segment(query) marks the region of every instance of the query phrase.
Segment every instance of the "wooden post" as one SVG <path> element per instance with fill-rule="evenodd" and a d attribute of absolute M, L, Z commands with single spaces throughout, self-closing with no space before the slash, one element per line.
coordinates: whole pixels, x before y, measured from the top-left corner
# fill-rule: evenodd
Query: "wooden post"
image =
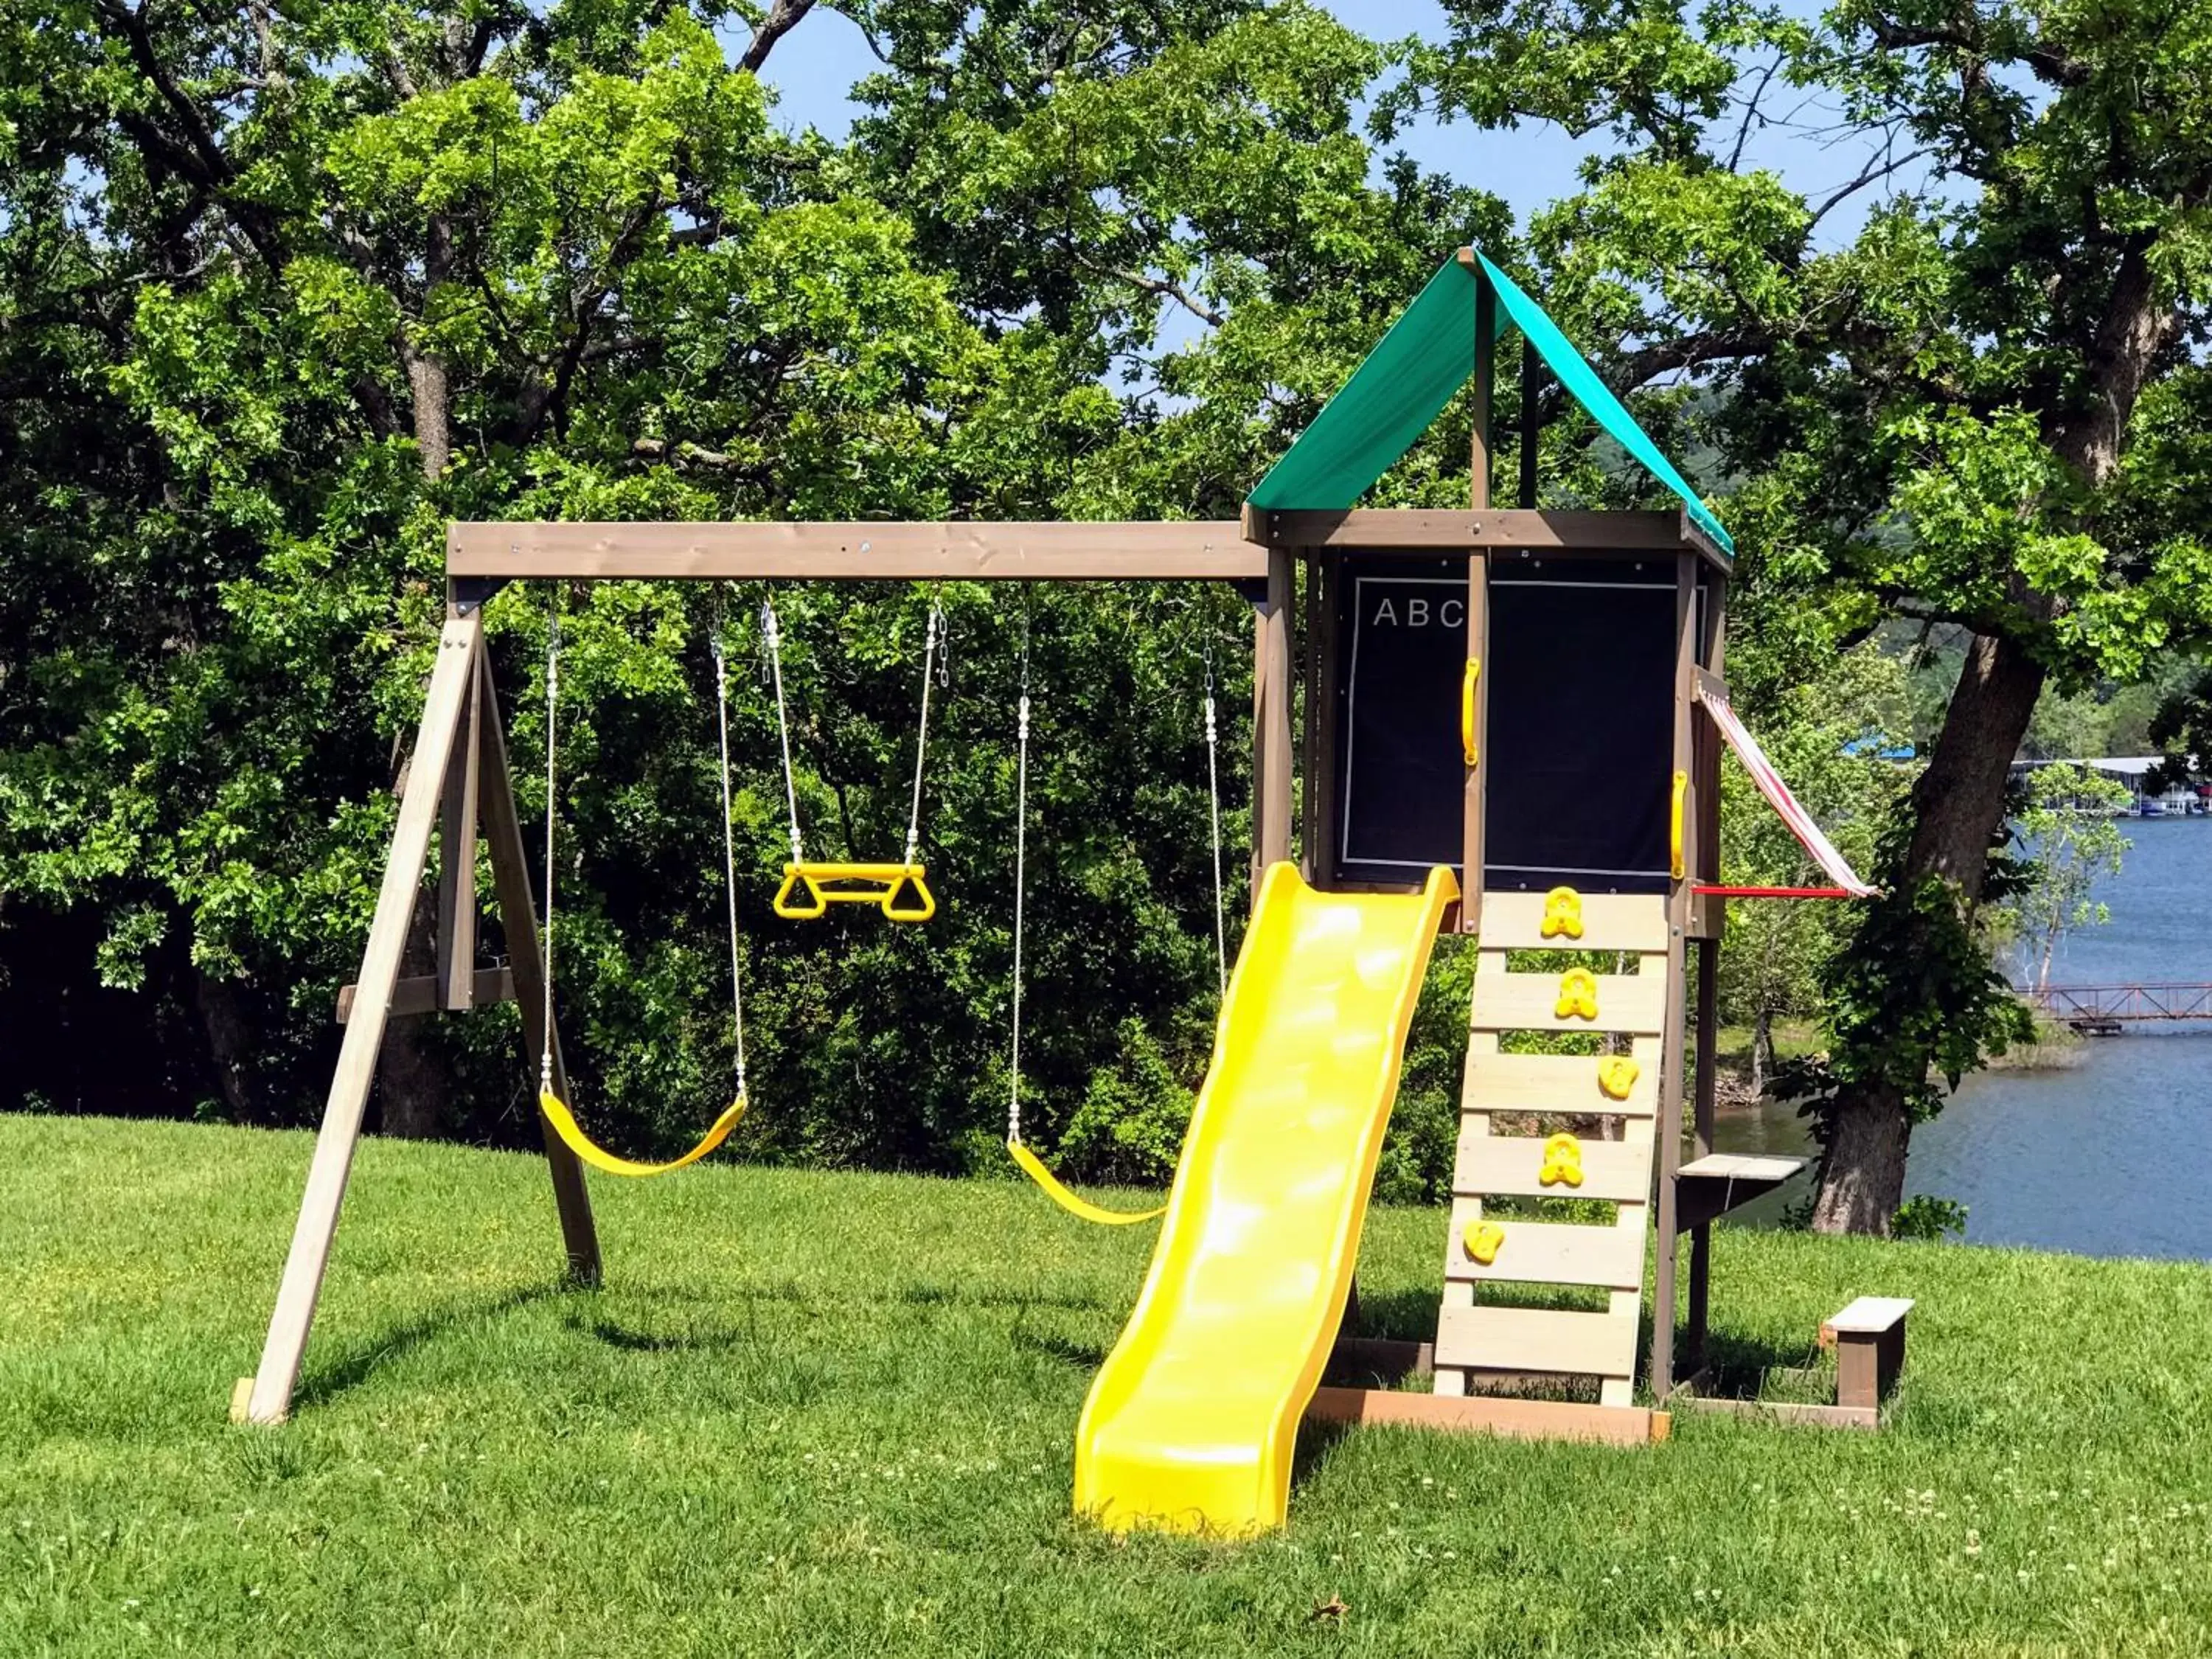
<path fill-rule="evenodd" d="M 483 822 L 495 881 L 495 889 L 524 1029 L 525 1066 L 533 1085 L 547 1036 L 544 997 L 545 971 L 541 939 L 488 656 L 483 664 L 478 723 Z M 597 1284 L 603 1267 L 581 1163 L 541 1116 L 540 1124 L 571 1278 L 580 1284 Z M 572 1101 L 556 1030 L 550 1033 L 554 1087 L 560 1099 Z"/>
<path fill-rule="evenodd" d="M 1520 429 L 1518 507 L 1532 510 L 1538 506 L 1540 427 L 1537 404 L 1541 362 L 1534 344 L 1524 334 L 1520 373 L 1521 426 Z"/>
<path fill-rule="evenodd" d="M 477 921 L 476 855 L 478 820 L 478 747 L 474 737 L 483 677 L 472 676 L 465 696 L 443 786 L 439 834 L 440 868 L 436 921 L 436 971 L 441 988 L 439 1006 L 448 1010 L 466 1010 L 474 1005 L 474 964 Z"/>
<path fill-rule="evenodd" d="M 1319 592 L 1308 647 L 1316 667 L 1312 688 L 1317 710 L 1317 739 L 1304 783 L 1314 832 L 1314 882 L 1325 888 L 1333 888 L 1337 881 L 1341 833 L 1338 808 L 1338 748 L 1345 712 L 1338 657 L 1342 554 L 1335 550 L 1313 553 L 1308 567 L 1309 580 Z"/>
<path fill-rule="evenodd" d="M 1298 854 L 1302 872 L 1309 885 L 1318 886 L 1325 882 L 1320 826 L 1321 802 L 1334 787 L 1333 772 L 1325 772 L 1322 765 L 1321 648 L 1324 635 L 1321 623 L 1322 579 L 1318 558 L 1300 561 L 1304 586 L 1301 599 L 1302 620 L 1297 643 L 1302 698 L 1298 770 L 1303 781 L 1299 799 Z"/>
<path fill-rule="evenodd" d="M 414 907 L 421 891 L 430 839 L 465 703 L 477 677 L 483 634 L 480 613 L 447 618 L 357 983 L 356 1005 L 343 1038 L 260 1361 L 243 1408 L 246 1419 L 264 1425 L 282 1422 L 289 1413 L 340 1210 Z"/>
<path fill-rule="evenodd" d="M 1705 938 L 1698 945 L 1693 1111 L 1693 1156 L 1701 1158 L 1713 1152 L 1716 1086 L 1719 937 Z M 1709 1325 L 1711 1223 L 1692 1228 L 1684 1370 L 1693 1372 L 1703 1365 Z"/>
<path fill-rule="evenodd" d="M 1684 859 L 1682 873 L 1671 884 L 1668 900 L 1668 996 L 1662 1049 L 1657 1156 L 1656 1226 L 1650 1384 L 1655 1400 L 1663 1402 L 1673 1389 L 1677 1251 L 1677 1176 L 1681 1152 L 1686 953 L 1691 893 L 1699 860 L 1695 839 L 1697 805 L 1693 795 L 1683 803 Z M 1673 717 L 1673 770 L 1686 772 L 1692 769 L 1692 716 L 1698 653 L 1696 623 L 1696 566 L 1694 555 L 1677 554 L 1676 659 Z"/>
<path fill-rule="evenodd" d="M 1290 627 L 1293 597 L 1294 554 L 1287 548 L 1269 549 L 1267 597 L 1255 605 L 1254 736 L 1255 766 L 1252 900 L 1257 905 L 1262 876 L 1268 864 L 1288 860 L 1291 853 L 1293 735 Z"/>
<path fill-rule="evenodd" d="M 1487 555 L 1479 552 L 1468 559 L 1467 610 L 1467 671 L 1474 676 L 1473 759 L 1466 767 L 1464 778 L 1462 889 L 1459 928 L 1464 934 L 1479 931 L 1483 888 L 1486 806 L 1486 679 L 1484 671 L 1487 646 Z M 1487 276 L 1477 265 L 1475 274 L 1474 404 L 1470 451 L 1470 507 L 1479 512 L 1491 507 L 1493 457 L 1492 437 L 1497 295 Z"/>

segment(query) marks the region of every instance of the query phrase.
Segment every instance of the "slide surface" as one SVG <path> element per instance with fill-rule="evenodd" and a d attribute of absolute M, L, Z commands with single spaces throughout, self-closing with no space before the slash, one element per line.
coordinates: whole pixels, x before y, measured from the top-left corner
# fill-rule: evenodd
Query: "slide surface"
<path fill-rule="evenodd" d="M 1196 1104 L 1152 1261 L 1131 1321 L 1094 1382 L 1078 1429 L 1074 1504 L 1109 1527 L 1246 1533 L 1281 1524 L 1285 1515 L 1295 1434 L 1343 1316 L 1377 1155 L 1396 1089 L 1404 1042 L 1442 915 L 1458 890 L 1450 872 L 1437 868 L 1419 896 L 1323 894 L 1310 890 L 1290 864 L 1271 866 L 1218 1021 L 1215 1055 Z"/>

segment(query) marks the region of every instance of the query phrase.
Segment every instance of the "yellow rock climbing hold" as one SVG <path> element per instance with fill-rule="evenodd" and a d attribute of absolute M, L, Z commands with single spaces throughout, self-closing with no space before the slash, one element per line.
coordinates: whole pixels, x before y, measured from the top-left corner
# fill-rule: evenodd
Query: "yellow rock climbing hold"
<path fill-rule="evenodd" d="M 1640 1067 L 1634 1059 L 1621 1054 L 1601 1057 L 1598 1065 L 1598 1080 L 1601 1092 L 1609 1098 L 1618 1101 L 1626 1100 L 1640 1073 Z"/>
<path fill-rule="evenodd" d="M 1598 1017 L 1597 987 L 1595 976 L 1587 969 L 1577 968 L 1567 970 L 1562 976 L 1554 1015 L 1562 1019 L 1577 1017 L 1593 1020 Z"/>
<path fill-rule="evenodd" d="M 1562 1132 L 1550 1136 L 1544 1144 L 1543 1161 L 1539 1176 L 1540 1186 L 1564 1185 L 1578 1188 L 1584 1182 L 1579 1139 L 1573 1133 Z"/>
<path fill-rule="evenodd" d="M 1559 937 L 1578 940 L 1583 934 L 1580 895 L 1571 886 L 1559 886 L 1550 890 L 1546 896 L 1539 937 L 1547 939 Z"/>
<path fill-rule="evenodd" d="M 1467 1255 L 1477 1263 L 1486 1267 L 1492 1264 L 1505 1238 L 1504 1229 L 1495 1222 L 1484 1220 L 1470 1223 L 1464 1231 L 1463 1243 Z"/>

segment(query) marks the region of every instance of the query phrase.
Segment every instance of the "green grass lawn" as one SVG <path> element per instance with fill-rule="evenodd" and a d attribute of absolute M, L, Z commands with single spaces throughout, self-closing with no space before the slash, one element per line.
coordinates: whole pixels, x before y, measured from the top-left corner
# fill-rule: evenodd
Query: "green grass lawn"
<path fill-rule="evenodd" d="M 298 1134 L 11 1116 L 0 1133 L 0 1655 L 1231 1654 L 2201 1655 L 2212 1650 L 2212 1269 L 1971 1249 L 1730 1233 L 1717 1255 L 1717 1330 L 1741 1367 L 1805 1364 L 1817 1320 L 1858 1291 L 1916 1295 L 1909 1372 L 1889 1431 L 1872 1436 L 1678 1417 L 1672 1443 L 1631 1451 L 1371 1431 L 1306 1439 L 1286 1533 L 1246 1546 L 1103 1535 L 1068 1516 L 1073 1427 L 1089 1380 L 1133 1297 L 1152 1231 L 1081 1229 L 1024 1186 L 706 1168 L 658 1182 L 596 1184 L 610 1286 L 564 1291 L 543 1164 L 518 1156 L 372 1141 L 362 1147 L 295 1421 L 272 1431 L 225 1422 L 229 1387 L 256 1356 L 310 1147 Z M 1391 1210 L 1372 1218 L 1361 1278 L 1370 1329 L 1425 1334 L 1443 1225 L 1438 1212 Z"/>

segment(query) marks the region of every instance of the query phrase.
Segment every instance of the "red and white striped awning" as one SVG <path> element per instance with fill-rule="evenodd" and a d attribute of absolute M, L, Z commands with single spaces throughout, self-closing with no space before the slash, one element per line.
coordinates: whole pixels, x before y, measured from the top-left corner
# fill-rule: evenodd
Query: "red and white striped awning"
<path fill-rule="evenodd" d="M 1796 799 L 1725 698 L 1709 685 L 1700 688 L 1699 696 L 1726 741 L 1747 769 L 1759 790 L 1809 854 L 1844 896 L 1864 898 L 1875 896 L 1876 890 L 1862 881 L 1824 832 Z M 1797 896 L 1794 891 L 1786 895 L 1780 890 L 1773 890 L 1774 896 Z"/>

